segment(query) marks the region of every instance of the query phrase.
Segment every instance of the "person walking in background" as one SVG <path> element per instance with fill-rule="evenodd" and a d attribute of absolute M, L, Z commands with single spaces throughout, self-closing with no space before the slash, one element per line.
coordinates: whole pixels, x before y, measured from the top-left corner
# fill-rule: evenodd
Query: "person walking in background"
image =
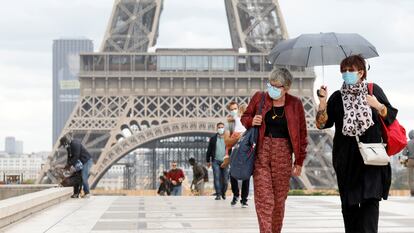
<path fill-rule="evenodd" d="M 288 92 L 291 86 L 293 77 L 287 69 L 283 68 L 279 69 L 275 68 L 270 73 L 267 85 L 267 92 L 256 92 L 252 98 L 246 110 L 242 116 L 241 121 L 246 128 L 259 127 L 259 135 L 256 148 L 258 152 L 255 160 L 253 177 L 254 179 L 254 196 L 256 209 L 261 233 L 281 233 L 285 208 L 285 203 L 289 189 L 289 183 L 291 176 L 299 176 L 301 173 L 303 162 L 306 156 L 307 138 L 307 132 L 305 114 L 303 106 L 300 98 L 290 95 Z M 262 115 L 256 115 L 264 96 L 264 101 Z M 292 151 L 296 157 L 292 165 Z"/>
<path fill-rule="evenodd" d="M 223 163 L 224 158 L 225 154 L 224 131 L 224 123 L 221 122 L 216 125 L 217 129 L 217 133 L 209 139 L 209 143 L 208 148 L 206 155 L 206 161 L 209 168 L 213 166 L 214 186 L 216 193 L 215 200 L 221 200 L 221 198 L 226 199 L 226 193 L 228 185 L 228 181 L 229 171 L 228 167 L 220 167 Z"/>
<path fill-rule="evenodd" d="M 410 194 L 413 198 L 414 194 L 414 130 L 411 130 L 409 133 L 409 140 L 406 147 L 403 151 L 402 154 L 405 156 L 407 156 L 407 161 L 406 165 L 408 170 L 408 181 L 410 189 Z"/>
<path fill-rule="evenodd" d="M 373 84 L 373 96 L 369 94 L 365 61 L 361 56 L 355 55 L 345 58 L 340 65 L 343 82 L 341 89 L 334 92 L 327 102 L 328 92 L 326 85 L 319 89 L 319 103 L 316 119 L 316 124 L 319 129 L 327 129 L 335 125 L 335 131 L 332 154 L 333 164 L 336 174 L 342 206 L 342 213 L 346 233 L 374 233 L 378 232 L 379 208 L 379 200 L 388 198 L 391 181 L 391 168 L 390 164 L 382 166 L 365 165 L 359 149 L 356 137 L 358 136 L 360 141 L 366 143 L 382 143 L 382 129 L 380 117 L 387 126 L 395 120 L 398 110 L 392 107 L 382 89 L 377 84 Z"/>
<path fill-rule="evenodd" d="M 233 101 L 227 105 L 227 109 L 231 112 L 227 119 L 228 121 L 224 136 L 226 147 L 226 155 L 222 166 L 227 166 L 230 160 L 231 149 L 237 142 L 246 129 L 241 122 L 240 117 L 245 111 L 248 105 L 244 104 L 239 107 L 237 102 Z M 230 180 L 233 197 L 231 202 L 231 206 L 235 206 L 239 201 L 240 195 L 239 181 L 230 174 Z M 250 178 L 242 181 L 241 192 L 241 199 L 240 201 L 242 208 L 247 208 L 248 206 L 247 202 L 249 193 L 250 183 Z"/>
<path fill-rule="evenodd" d="M 163 175 L 159 177 L 160 184 L 157 193 L 158 194 L 161 196 L 170 196 L 171 192 L 171 182 Z"/>
<path fill-rule="evenodd" d="M 184 173 L 181 169 L 177 168 L 177 162 L 173 161 L 171 165 L 172 167 L 172 169 L 168 172 L 167 176 L 168 178 L 171 182 L 172 186 L 171 191 L 171 195 L 174 196 L 181 196 L 182 194 L 182 183 L 185 178 Z"/>
<path fill-rule="evenodd" d="M 82 145 L 80 141 L 76 139 L 70 140 L 69 136 L 63 136 L 65 137 L 60 138 L 60 143 L 59 147 L 65 147 L 67 151 L 68 157 L 68 164 L 75 166 L 78 160 L 82 163 L 82 167 L 83 167 L 81 171 L 82 178 L 82 182 L 84 194 L 85 195 L 81 197 L 83 198 L 89 198 L 90 196 L 90 189 L 88 181 L 89 177 L 89 173 L 91 168 L 93 164 L 93 161 L 91 156 L 84 146 Z"/>
<path fill-rule="evenodd" d="M 204 193 L 204 183 L 205 173 L 203 167 L 196 162 L 194 158 L 190 158 L 188 161 L 191 166 L 192 166 L 193 172 L 193 179 L 191 185 L 192 188 L 193 186 L 195 191 L 197 194 L 196 195 L 202 196 Z"/>

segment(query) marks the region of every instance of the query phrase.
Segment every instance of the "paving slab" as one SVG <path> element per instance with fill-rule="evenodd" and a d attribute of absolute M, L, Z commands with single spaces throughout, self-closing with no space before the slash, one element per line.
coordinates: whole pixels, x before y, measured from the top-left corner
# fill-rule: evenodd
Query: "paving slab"
<path fill-rule="evenodd" d="M 68 232 L 83 233 L 89 232 L 94 233 L 224 233 L 259 233 L 256 215 L 252 199 L 248 208 L 243 208 L 239 205 L 231 208 L 229 200 L 214 200 L 214 197 L 136 197 L 114 196 L 94 196 L 89 199 L 72 199 L 35 214 L 5 229 L 0 229 L 0 232 L 21 233 L 25 232 L 46 233 Z M 344 232 L 339 200 L 338 196 L 288 196 L 283 231 L 287 233 L 335 233 Z M 390 200 L 381 202 L 380 212 L 379 233 L 403 233 L 414 232 L 414 198 L 404 197 L 390 197 Z"/>

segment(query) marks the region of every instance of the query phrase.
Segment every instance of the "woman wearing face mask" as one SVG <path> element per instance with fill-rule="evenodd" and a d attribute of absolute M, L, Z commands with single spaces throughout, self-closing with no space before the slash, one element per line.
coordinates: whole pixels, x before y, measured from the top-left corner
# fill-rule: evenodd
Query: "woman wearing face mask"
<path fill-rule="evenodd" d="M 254 192 L 255 204 L 261 233 L 276 233 L 281 232 L 284 214 L 285 203 L 289 189 L 289 181 L 291 176 L 299 176 L 306 155 L 307 139 L 307 130 L 304 109 L 300 99 L 288 94 L 293 79 L 291 73 L 286 69 L 283 68 L 279 69 L 275 69 L 270 73 L 267 88 L 267 92 L 257 92 L 252 98 L 245 112 L 241 117 L 241 121 L 246 128 L 259 127 L 259 135 L 257 143 L 257 156 L 255 161 L 253 177 L 254 179 Z M 264 94 L 265 98 L 262 115 L 255 115 L 258 111 Z M 292 162 L 292 153 L 295 153 L 294 162 Z"/>
<path fill-rule="evenodd" d="M 387 199 L 391 181 L 391 169 L 389 164 L 385 166 L 372 166 L 364 164 L 356 140 L 357 135 L 361 142 L 372 143 L 382 142 L 382 135 L 380 117 L 384 120 L 385 124 L 391 124 L 397 116 L 397 109 L 393 108 L 379 85 L 373 84 L 373 96 L 369 95 L 368 86 L 366 81 L 367 73 L 364 59 L 360 56 L 355 55 L 347 58 L 341 62 L 340 69 L 344 82 L 341 88 L 332 94 L 327 102 L 328 91 L 325 85 L 319 91 L 319 107 L 316 119 L 316 124 L 319 129 L 331 128 L 335 123 L 335 134 L 333 142 L 333 164 L 336 174 L 342 206 L 342 212 L 346 233 L 368 233 L 378 232 L 379 204 L 380 199 Z"/>

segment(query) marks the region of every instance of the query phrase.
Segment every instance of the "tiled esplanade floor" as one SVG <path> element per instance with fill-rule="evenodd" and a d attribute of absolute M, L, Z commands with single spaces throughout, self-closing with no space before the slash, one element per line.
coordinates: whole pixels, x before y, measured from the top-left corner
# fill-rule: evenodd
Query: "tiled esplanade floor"
<path fill-rule="evenodd" d="M 69 200 L 32 216 L 2 231 L 9 232 L 45 232 L 49 233 L 64 232 L 70 232 L 81 233 L 85 232 L 104 233 L 116 232 L 121 233 L 131 232 L 150 233 L 258 233 L 258 225 L 252 199 L 249 208 L 243 209 L 238 205 L 232 209 L 229 198 L 225 200 L 215 201 L 213 197 L 130 197 L 108 196 L 94 196 L 89 199 Z M 287 202 L 286 213 L 283 232 L 290 233 L 308 233 L 319 232 L 335 233 L 344 232 L 339 201 L 339 197 L 331 196 L 296 197 L 289 196 Z M 406 197 L 391 197 L 389 201 L 381 202 L 380 233 L 391 233 L 414 232 L 414 199 Z"/>

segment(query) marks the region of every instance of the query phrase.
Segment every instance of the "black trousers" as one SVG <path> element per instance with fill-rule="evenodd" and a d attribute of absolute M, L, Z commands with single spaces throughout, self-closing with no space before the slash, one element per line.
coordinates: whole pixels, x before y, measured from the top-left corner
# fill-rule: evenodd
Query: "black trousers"
<path fill-rule="evenodd" d="M 379 200 L 375 199 L 368 199 L 357 205 L 346 205 L 342 204 L 342 211 L 345 228 L 346 233 L 378 233 L 379 209 Z"/>
<path fill-rule="evenodd" d="M 78 183 L 80 184 L 75 184 L 73 187 L 73 193 L 76 194 L 80 194 L 80 193 L 82 190 L 82 183 Z"/>
<path fill-rule="evenodd" d="M 250 178 L 246 180 L 243 180 L 242 182 L 241 195 L 241 201 L 243 202 L 247 202 L 247 200 L 249 193 Z M 239 189 L 238 180 L 230 176 L 231 187 L 234 197 L 240 197 L 240 191 Z"/>

